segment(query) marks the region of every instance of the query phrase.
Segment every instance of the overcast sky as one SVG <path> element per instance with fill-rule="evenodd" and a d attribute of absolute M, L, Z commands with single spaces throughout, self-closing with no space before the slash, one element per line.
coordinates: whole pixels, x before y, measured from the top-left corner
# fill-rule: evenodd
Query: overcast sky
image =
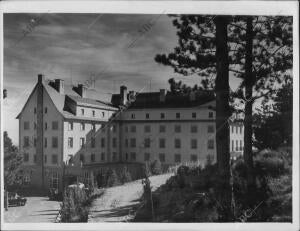
<path fill-rule="evenodd" d="M 155 55 L 159 53 L 170 53 L 177 44 L 176 30 L 172 24 L 172 19 L 165 15 L 89 14 L 4 14 L 4 86 L 8 91 L 8 98 L 4 100 L 4 130 L 7 130 L 14 143 L 18 145 L 18 121 L 16 117 L 21 110 L 37 80 L 37 76 L 40 72 L 45 75 L 47 79 L 61 78 L 70 83 L 76 84 L 90 79 L 92 75 L 96 74 L 95 91 L 101 99 L 109 101 L 112 93 L 118 93 L 120 85 L 125 84 L 129 90 L 157 91 L 161 88 L 168 88 L 168 79 L 174 77 L 192 85 L 201 81 L 198 77 L 184 77 L 174 73 L 173 68 L 157 64 L 154 60 Z M 142 27 L 152 22 L 153 26 L 147 31 Z"/>

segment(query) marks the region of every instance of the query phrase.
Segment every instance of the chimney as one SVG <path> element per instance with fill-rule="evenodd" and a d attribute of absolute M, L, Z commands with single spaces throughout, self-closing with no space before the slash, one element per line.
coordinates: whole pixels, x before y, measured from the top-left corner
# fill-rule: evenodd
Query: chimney
<path fill-rule="evenodd" d="M 190 94 L 190 101 L 195 101 L 196 99 L 196 95 L 195 91 L 191 91 Z"/>
<path fill-rule="evenodd" d="M 160 89 L 160 102 L 165 102 L 166 94 L 166 89 Z"/>
<path fill-rule="evenodd" d="M 127 102 L 127 87 L 123 85 L 123 86 L 120 87 L 120 103 L 121 105 L 125 105 Z"/>
<path fill-rule="evenodd" d="M 82 84 L 78 84 L 78 88 L 77 86 L 78 91 L 77 91 L 79 95 L 83 98 L 87 97 L 86 96 L 86 92 L 87 90 L 86 86 L 85 86 Z"/>
<path fill-rule="evenodd" d="M 42 74 L 38 74 L 38 83 L 41 83 L 45 81 L 45 76 Z"/>
<path fill-rule="evenodd" d="M 55 79 L 55 83 L 54 86 L 55 84 L 55 88 L 60 94 L 64 94 L 64 80 L 59 79 Z"/>

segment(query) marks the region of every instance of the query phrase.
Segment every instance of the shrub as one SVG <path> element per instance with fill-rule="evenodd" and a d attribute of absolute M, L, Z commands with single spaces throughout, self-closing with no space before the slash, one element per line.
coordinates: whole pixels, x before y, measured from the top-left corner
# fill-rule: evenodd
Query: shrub
<path fill-rule="evenodd" d="M 120 180 L 123 185 L 124 183 L 132 181 L 132 178 L 130 173 L 127 168 L 128 167 L 124 167 L 120 173 Z"/>
<path fill-rule="evenodd" d="M 158 160 L 154 160 L 150 165 L 151 173 L 154 175 L 158 175 L 162 173 L 162 169 L 161 162 Z"/>
<path fill-rule="evenodd" d="M 75 188 L 67 188 L 64 193 L 64 197 L 63 202 L 61 205 L 61 222 L 87 222 L 88 218 L 88 209 L 84 205 L 86 202 L 88 198 L 84 190 L 78 187 L 73 187 Z"/>
<path fill-rule="evenodd" d="M 115 170 L 114 169 L 110 169 L 107 171 L 106 186 L 108 187 L 117 186 L 115 185 L 120 185 L 120 181 L 118 176 Z"/>

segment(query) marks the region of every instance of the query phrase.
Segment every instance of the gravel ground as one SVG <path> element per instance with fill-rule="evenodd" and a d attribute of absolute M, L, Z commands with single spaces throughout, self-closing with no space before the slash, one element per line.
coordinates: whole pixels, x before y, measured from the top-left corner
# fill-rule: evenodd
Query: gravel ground
<path fill-rule="evenodd" d="M 139 180 L 119 186 L 113 187 L 106 189 L 105 194 L 99 198 L 94 201 L 91 208 L 88 222 L 124 222 L 129 221 L 132 217 L 132 213 L 140 204 L 139 200 L 143 193 L 142 180 Z M 165 183 L 168 178 L 172 176 L 172 174 L 163 174 L 165 175 L 153 176 L 149 178 L 151 182 L 152 191 L 156 190 L 159 186 Z"/>
<path fill-rule="evenodd" d="M 4 211 L 4 221 L 10 223 L 30 223 L 51 222 L 51 223 L 55 222 L 55 219 L 58 214 L 60 207 L 60 202 L 56 201 L 50 201 L 49 202 L 48 197 L 25 197 L 27 198 L 27 202 L 25 206 L 10 207 L 9 206 L 8 211 Z"/>

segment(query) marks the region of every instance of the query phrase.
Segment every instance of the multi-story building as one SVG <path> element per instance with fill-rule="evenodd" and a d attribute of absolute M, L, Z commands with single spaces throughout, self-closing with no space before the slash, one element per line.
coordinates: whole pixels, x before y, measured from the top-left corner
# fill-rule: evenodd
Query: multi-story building
<path fill-rule="evenodd" d="M 215 98 L 213 93 L 208 91 L 198 92 L 192 92 L 186 95 L 177 95 L 162 89 L 158 92 L 139 93 L 127 92 L 126 86 L 121 86 L 120 93 L 112 96 L 110 103 L 105 102 L 89 97 L 89 91 L 82 83 L 74 87 L 64 84 L 63 80 L 46 81 L 43 75 L 38 75 L 38 81 L 18 117 L 19 121 L 19 141 L 20 149 L 24 154 L 23 174 L 26 181 L 34 186 L 53 187 L 64 187 L 62 177 L 68 175 L 79 175 L 85 178 L 89 178 L 91 174 L 96 175 L 108 166 L 113 167 L 130 164 L 134 167 L 139 167 L 144 163 L 158 159 L 165 165 L 171 165 L 183 162 L 198 161 L 204 164 L 208 161 L 216 162 L 215 123 L 215 113 L 212 109 L 215 105 Z M 235 131 L 237 124 L 231 122 L 231 151 L 237 147 L 239 152 L 242 148 L 242 134 L 239 129 Z"/>

